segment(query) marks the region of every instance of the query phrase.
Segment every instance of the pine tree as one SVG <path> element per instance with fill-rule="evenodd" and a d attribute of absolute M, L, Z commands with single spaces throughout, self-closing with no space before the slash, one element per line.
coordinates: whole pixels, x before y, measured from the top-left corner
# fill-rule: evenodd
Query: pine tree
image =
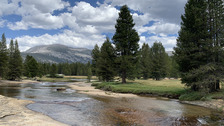
<path fill-rule="evenodd" d="M 15 44 L 15 49 L 14 56 L 13 56 L 15 61 L 15 65 L 16 64 L 14 69 L 16 72 L 16 78 L 19 78 L 20 79 L 22 75 L 23 63 L 23 62 L 20 52 L 18 42 L 16 39 Z"/>
<path fill-rule="evenodd" d="M 141 68 L 140 68 L 144 79 L 148 79 L 150 77 L 151 73 L 152 61 L 151 50 L 149 46 L 149 45 L 144 43 L 141 50 L 141 55 L 140 60 Z"/>
<path fill-rule="evenodd" d="M 112 39 L 114 44 L 116 48 L 117 56 L 117 60 L 119 68 L 119 71 L 122 79 L 122 83 L 126 83 L 126 78 L 134 79 L 135 77 L 136 64 L 138 61 L 138 52 L 139 46 L 138 42 L 139 40 L 139 36 L 138 34 L 134 28 L 134 24 L 132 16 L 127 6 L 125 5 L 123 6 L 122 6 L 120 10 L 119 17 L 117 20 L 117 24 L 115 26 L 116 31 Z"/>
<path fill-rule="evenodd" d="M 208 58 L 210 58 L 209 61 L 212 62 L 218 66 L 223 66 L 223 56 L 224 36 L 224 9 L 223 0 L 209 0 L 207 1 L 208 7 L 208 20 L 209 42 L 209 48 L 211 49 L 210 54 Z M 214 91 L 220 89 L 220 79 L 217 78 L 215 82 L 214 81 L 212 85 L 210 88 L 211 91 Z M 218 68 L 217 66 L 216 68 Z M 215 79 L 214 77 L 213 79 Z"/>
<path fill-rule="evenodd" d="M 7 78 L 10 80 L 12 80 L 21 79 L 22 73 L 22 58 L 20 54 L 19 48 L 17 40 L 15 41 L 15 45 L 12 39 L 10 42 L 9 53 L 8 68 Z"/>
<path fill-rule="evenodd" d="M 96 75 L 99 79 L 100 80 L 101 80 L 98 73 L 98 63 L 100 62 L 98 62 L 100 55 L 100 50 L 97 44 L 93 47 L 95 48 L 93 49 L 91 54 L 92 56 L 92 67 L 93 75 Z"/>
<path fill-rule="evenodd" d="M 167 64 L 168 60 L 167 62 L 168 56 L 166 52 L 165 53 L 165 48 L 163 46 L 161 42 L 155 42 L 152 47 L 151 49 L 152 57 L 152 68 L 151 70 L 152 78 L 156 80 L 159 80 L 165 77 L 166 77 L 167 71 L 167 66 L 168 68 Z"/>
<path fill-rule="evenodd" d="M 108 37 L 105 42 L 103 44 L 100 51 L 101 53 L 100 52 L 100 57 L 98 61 L 98 73 L 101 78 L 102 76 L 102 80 L 104 81 L 108 81 L 106 82 L 113 80 L 115 75 L 116 75 L 115 64 L 115 57 L 116 59 L 115 51 Z"/>
<path fill-rule="evenodd" d="M 9 56 L 8 65 L 8 69 L 7 78 L 10 80 L 15 80 L 16 78 L 15 72 L 14 71 L 14 67 L 15 66 L 14 62 L 15 64 L 14 59 L 14 55 L 13 57 L 14 53 L 14 49 L 15 51 L 14 44 L 13 40 L 10 41 L 9 50 Z"/>
<path fill-rule="evenodd" d="M 7 78 L 10 80 L 15 80 L 16 78 L 16 74 L 14 70 L 15 66 L 16 66 L 15 62 L 14 57 L 15 48 L 13 40 L 10 41 L 9 50 L 9 54 L 8 69 Z"/>
<path fill-rule="evenodd" d="M 179 68 L 179 66 L 176 62 L 176 61 L 172 55 L 170 58 L 170 64 L 171 62 L 170 67 L 169 77 L 173 78 L 177 78 L 176 79 L 180 77 Z"/>
<path fill-rule="evenodd" d="M 53 77 L 51 78 L 56 77 L 57 72 L 57 68 L 56 64 L 52 64 L 50 68 L 50 77 Z"/>
<path fill-rule="evenodd" d="M 199 88 L 198 86 L 192 83 L 191 84 L 192 80 L 186 79 L 185 77 L 191 70 L 199 68 L 201 65 L 205 65 L 207 62 L 207 56 L 210 51 L 206 44 L 207 44 L 208 33 L 207 20 L 207 15 L 206 11 L 207 7 L 206 2 L 205 0 L 189 0 L 185 6 L 185 14 L 181 16 L 182 21 L 181 24 L 181 29 L 179 32 L 179 36 L 177 40 L 177 47 L 174 48 L 175 52 L 174 55 L 180 69 L 182 79 L 182 83 L 186 83 L 189 86 L 194 90 L 198 90 Z"/>
<path fill-rule="evenodd" d="M 6 41 L 5 34 L 2 34 L 2 38 L 0 42 L 0 77 L 2 78 L 6 78 L 7 71 L 8 61 L 8 52 L 6 44 Z"/>
<path fill-rule="evenodd" d="M 40 63 L 38 63 L 38 77 L 42 78 L 42 77 L 44 74 L 44 68 L 42 64 Z"/>
<path fill-rule="evenodd" d="M 189 0 L 185 7 L 185 13 L 182 17 L 181 29 L 179 33 L 179 36 L 177 40 L 177 46 L 175 49 L 175 58 L 180 67 L 179 67 L 182 74 L 182 82 L 191 87 L 194 91 L 203 90 L 209 90 L 209 92 L 215 91 L 220 88 L 220 83 L 222 76 L 224 72 L 222 72 L 224 51 L 223 50 L 224 43 L 223 39 L 224 25 L 224 15 L 223 0 L 200 0 L 202 1 Z M 202 76 L 198 76 L 196 75 L 204 75 Z"/>
<path fill-rule="evenodd" d="M 87 78 L 88 82 L 91 82 L 92 74 L 92 72 L 91 67 L 88 67 L 88 71 Z"/>
<path fill-rule="evenodd" d="M 71 75 L 71 71 L 69 63 L 63 63 L 65 64 L 61 64 L 63 65 L 62 68 L 62 74 L 69 75 Z"/>
<path fill-rule="evenodd" d="M 32 78 L 37 76 L 38 74 L 38 72 L 39 70 L 37 61 L 31 56 L 27 55 L 24 63 L 24 68 L 25 70 L 24 75 L 28 77 L 31 77 Z"/>

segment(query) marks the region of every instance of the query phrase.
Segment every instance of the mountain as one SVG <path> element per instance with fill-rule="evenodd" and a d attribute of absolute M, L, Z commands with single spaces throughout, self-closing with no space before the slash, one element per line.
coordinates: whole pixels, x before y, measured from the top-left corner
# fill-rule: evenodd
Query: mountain
<path fill-rule="evenodd" d="M 86 62 L 91 61 L 91 50 L 84 48 L 74 48 L 59 44 L 54 44 L 52 45 L 45 45 L 37 46 L 33 47 L 26 51 L 21 53 L 21 54 L 24 60 L 27 55 L 33 56 L 38 62 L 58 63 L 62 63 L 67 62 L 69 63 L 76 62 L 88 63 Z"/>

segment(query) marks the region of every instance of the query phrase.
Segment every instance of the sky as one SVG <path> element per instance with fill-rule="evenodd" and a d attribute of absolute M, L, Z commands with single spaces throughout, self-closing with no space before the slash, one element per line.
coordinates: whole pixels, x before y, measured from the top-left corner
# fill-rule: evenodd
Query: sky
<path fill-rule="evenodd" d="M 21 51 L 24 51 L 30 48 L 38 45 L 61 44 L 73 47 L 93 49 L 93 48 L 97 43 L 100 47 L 107 37 L 112 38 L 115 31 L 115 26 L 120 7 L 126 5 L 129 7 L 135 23 L 135 28 L 141 38 L 139 42 L 140 46 L 144 43 L 148 43 L 150 47 L 152 46 L 155 41 L 161 42 L 167 51 L 172 51 L 174 46 L 176 45 L 176 39 L 178 36 L 178 31 L 180 30 L 181 14 L 184 14 L 184 7 L 187 1 L 188 0 L 1 0 L 0 15 L 0 34 L 6 33 L 5 34 L 8 44 L 11 39 L 17 39 Z"/>

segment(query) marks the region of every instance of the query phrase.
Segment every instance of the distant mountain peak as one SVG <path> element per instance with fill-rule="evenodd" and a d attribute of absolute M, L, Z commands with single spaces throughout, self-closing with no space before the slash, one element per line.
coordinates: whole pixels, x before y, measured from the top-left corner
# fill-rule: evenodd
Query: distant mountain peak
<path fill-rule="evenodd" d="M 34 57 L 38 62 L 42 62 L 59 63 L 68 62 L 70 63 L 75 62 L 79 62 L 86 63 L 89 61 L 91 61 L 91 50 L 84 48 L 76 48 L 70 47 L 60 44 L 54 44 L 50 45 L 41 45 L 33 47 L 22 53 L 23 58 L 25 59 L 26 55 L 30 55 Z"/>

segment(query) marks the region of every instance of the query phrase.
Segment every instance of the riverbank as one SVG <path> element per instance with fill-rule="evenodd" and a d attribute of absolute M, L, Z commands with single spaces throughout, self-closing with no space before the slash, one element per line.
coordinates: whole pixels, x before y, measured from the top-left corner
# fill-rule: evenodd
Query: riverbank
<path fill-rule="evenodd" d="M 90 86 L 93 84 L 91 83 L 80 82 L 77 82 L 73 83 L 69 83 L 68 86 L 73 89 L 77 91 L 79 93 L 90 95 L 95 96 L 99 96 L 112 97 L 116 98 L 127 97 L 138 97 L 137 95 L 131 94 L 118 93 L 114 93 L 110 91 L 106 91 L 98 89 L 97 90 L 94 86 Z"/>
<path fill-rule="evenodd" d="M 37 83 L 37 81 L 33 80 L 28 80 L 14 81 L 4 80 L 0 80 L 0 85 L 7 85 L 20 84 L 33 83 Z"/>
<path fill-rule="evenodd" d="M 35 112 L 26 108 L 26 105 L 33 103 L 32 101 L 24 100 L 20 100 L 15 98 L 11 98 L 3 96 L 0 95 L 0 125 L 3 126 L 3 125 L 6 126 L 37 126 L 41 125 L 46 126 L 65 126 L 65 124 L 58 122 L 54 120 L 47 116 L 37 112 Z M 0 85 L 9 85 L 27 83 L 37 83 L 37 81 L 26 80 L 18 81 L 10 81 L 0 80 Z"/>
<path fill-rule="evenodd" d="M 136 94 L 124 93 L 115 93 L 110 91 L 106 91 L 101 89 L 97 89 L 93 86 L 91 86 L 91 83 L 80 82 L 76 82 L 74 83 L 70 83 L 67 85 L 73 89 L 78 91 L 78 93 L 81 93 L 94 96 L 112 97 L 118 98 L 127 97 L 140 97 L 140 96 Z M 224 100 L 220 99 L 212 99 L 208 101 L 180 101 L 180 103 L 195 105 L 203 107 L 212 109 L 217 110 L 221 112 L 224 112 Z M 159 95 L 155 95 L 151 94 L 153 96 L 157 96 Z M 165 96 L 167 95 L 162 95 Z"/>

